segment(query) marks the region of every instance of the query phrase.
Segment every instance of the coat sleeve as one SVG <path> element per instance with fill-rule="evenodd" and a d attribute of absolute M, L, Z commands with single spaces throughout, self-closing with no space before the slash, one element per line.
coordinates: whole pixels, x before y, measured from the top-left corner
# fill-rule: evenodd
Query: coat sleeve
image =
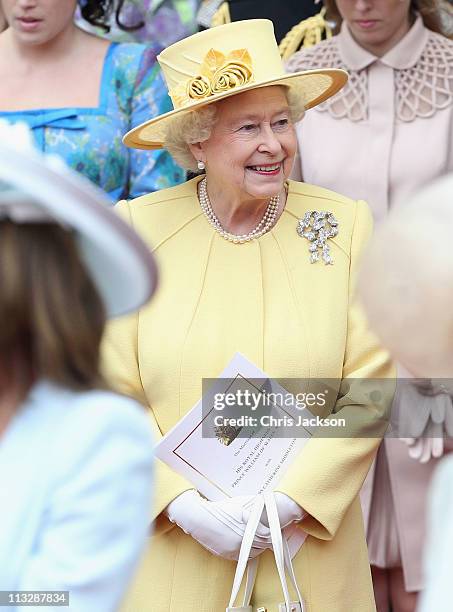
<path fill-rule="evenodd" d="M 116 319 L 108 324 L 104 338 L 102 354 L 104 372 L 109 383 L 118 391 L 134 398 L 147 408 L 155 441 L 158 442 L 162 437 L 162 433 L 154 416 L 151 403 L 153 399 L 147 397 L 141 381 L 138 351 L 138 330 L 139 312 Z M 155 459 L 155 478 L 154 501 L 151 511 L 151 520 L 155 519 L 173 499 L 186 490 L 193 489 L 193 485 L 158 459 Z M 117 204 L 115 209 L 124 219 L 132 225 L 129 202 L 122 201 Z"/>
<path fill-rule="evenodd" d="M 371 215 L 366 204 L 360 201 L 356 203 L 355 220 L 351 239 L 349 304 L 347 336 L 345 346 L 343 369 L 338 395 L 333 411 L 336 417 L 345 419 L 347 428 L 330 429 L 328 437 L 320 430 L 312 437 L 277 485 L 277 489 L 293 498 L 308 514 L 299 525 L 309 534 L 320 539 L 329 540 L 333 538 L 347 510 L 358 494 L 371 464 L 388 423 L 388 415 L 394 390 L 394 369 L 387 354 L 379 345 L 374 335 L 368 330 L 364 314 L 354 298 L 354 282 L 361 253 L 371 233 L 372 227 Z"/>
<path fill-rule="evenodd" d="M 149 527 L 148 509 L 151 502 L 152 480 L 152 436 L 141 406 L 129 399 L 105 392 L 89 392 L 77 400 L 77 407 L 64 415 L 65 405 L 61 405 L 63 425 L 58 429 L 58 438 L 49 441 L 47 449 L 51 469 L 38 531 L 31 551 L 22 569 L 18 589 L 23 590 L 45 589 L 69 591 L 70 610 L 100 610 L 111 612 L 117 610 L 136 568 L 146 543 Z M 42 496 L 40 491 L 35 497 L 39 500 Z"/>

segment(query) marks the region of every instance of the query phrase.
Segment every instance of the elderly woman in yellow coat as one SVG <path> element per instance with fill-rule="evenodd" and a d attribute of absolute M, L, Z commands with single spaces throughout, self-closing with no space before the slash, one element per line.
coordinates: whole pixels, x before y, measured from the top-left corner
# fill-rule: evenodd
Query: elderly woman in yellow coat
<path fill-rule="evenodd" d="M 127 145 L 145 149 L 166 147 L 180 164 L 206 172 L 181 186 L 119 203 L 118 209 L 153 247 L 163 279 L 155 301 L 137 314 L 115 322 L 106 341 L 106 359 L 111 378 L 123 391 L 133 394 L 147 405 L 157 436 L 165 435 L 202 396 L 202 378 L 217 377 L 238 350 L 272 377 L 338 379 L 338 398 L 332 410 L 349 422 L 348 434 L 327 439 L 314 435 L 279 482 L 276 497 L 282 524 L 294 523 L 308 536 L 292 561 L 308 612 L 372 612 L 375 608 L 358 494 L 378 446 L 385 401 L 378 404 L 352 379 L 383 378 L 393 374 L 386 353 L 379 348 L 353 298 L 355 272 L 372 227 L 368 206 L 319 187 L 288 180 L 296 149 L 295 123 L 305 111 L 334 94 L 348 78 L 341 70 L 323 70 L 285 75 L 269 20 L 254 20 L 226 25 L 194 35 L 169 47 L 159 56 L 175 110 L 134 129 L 124 138 Z M 183 477 L 158 461 L 156 499 L 150 520 L 156 521 L 149 551 L 124 609 L 134 612 L 214 612 L 226 610 L 240 544 L 220 522 L 213 527 L 206 518 L 209 505 Z M 281 610 L 282 596 L 271 549 L 260 550 L 260 563 L 251 605 L 271 611 Z M 235 498 L 224 507 L 226 515 Z"/>

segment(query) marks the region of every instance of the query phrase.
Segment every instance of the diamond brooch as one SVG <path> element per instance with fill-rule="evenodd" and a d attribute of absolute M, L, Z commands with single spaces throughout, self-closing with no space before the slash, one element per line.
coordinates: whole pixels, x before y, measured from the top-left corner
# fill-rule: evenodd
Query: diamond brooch
<path fill-rule="evenodd" d="M 333 260 L 330 253 L 330 247 L 327 240 L 334 237 L 338 234 L 338 222 L 333 214 L 327 211 L 307 211 L 302 219 L 298 220 L 297 232 L 300 236 L 306 238 L 309 242 L 309 254 L 311 263 L 316 263 L 321 257 L 325 265 L 333 265 Z"/>

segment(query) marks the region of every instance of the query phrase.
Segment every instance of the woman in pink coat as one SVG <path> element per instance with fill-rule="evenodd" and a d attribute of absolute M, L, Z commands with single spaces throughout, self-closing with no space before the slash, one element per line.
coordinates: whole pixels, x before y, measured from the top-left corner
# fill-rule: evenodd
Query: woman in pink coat
<path fill-rule="evenodd" d="M 298 127 L 300 157 L 297 178 L 326 187 L 354 198 L 363 198 L 369 202 L 376 220 L 383 219 L 389 210 L 428 181 L 453 170 L 453 42 L 446 36 L 449 14 L 442 15 L 436 0 L 326 0 L 325 4 L 340 33 L 310 49 L 298 52 L 288 62 L 289 71 L 321 68 L 325 66 L 343 68 L 350 73 L 349 82 L 340 93 L 308 115 Z M 423 463 L 408 456 L 417 454 L 415 449 L 398 440 L 386 439 L 380 450 L 376 464 L 374 483 L 370 478 L 363 497 L 369 548 L 378 612 L 402 612 L 415 610 L 417 594 L 423 587 L 421 560 L 424 536 L 426 489 L 437 461 L 433 458 Z M 402 410 L 411 410 L 407 402 L 400 402 Z"/>

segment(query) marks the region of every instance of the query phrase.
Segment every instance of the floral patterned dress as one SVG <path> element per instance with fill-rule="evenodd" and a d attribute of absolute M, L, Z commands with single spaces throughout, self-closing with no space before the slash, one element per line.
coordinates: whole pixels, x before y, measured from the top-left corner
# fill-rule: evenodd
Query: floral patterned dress
<path fill-rule="evenodd" d="M 112 43 L 108 48 L 104 62 L 98 107 L 92 108 L 59 108 L 4 112 L 0 111 L 0 117 L 14 123 L 21 121 L 27 123 L 32 129 L 38 146 L 43 151 L 61 156 L 67 164 L 84 175 L 104 190 L 113 203 L 121 199 L 135 198 L 143 194 L 172 186 L 183 181 L 185 177 L 184 172 L 165 151 L 150 152 L 125 148 L 121 137 L 131 128 L 152 117 L 173 109 L 157 62 L 155 48 L 133 43 Z"/>

